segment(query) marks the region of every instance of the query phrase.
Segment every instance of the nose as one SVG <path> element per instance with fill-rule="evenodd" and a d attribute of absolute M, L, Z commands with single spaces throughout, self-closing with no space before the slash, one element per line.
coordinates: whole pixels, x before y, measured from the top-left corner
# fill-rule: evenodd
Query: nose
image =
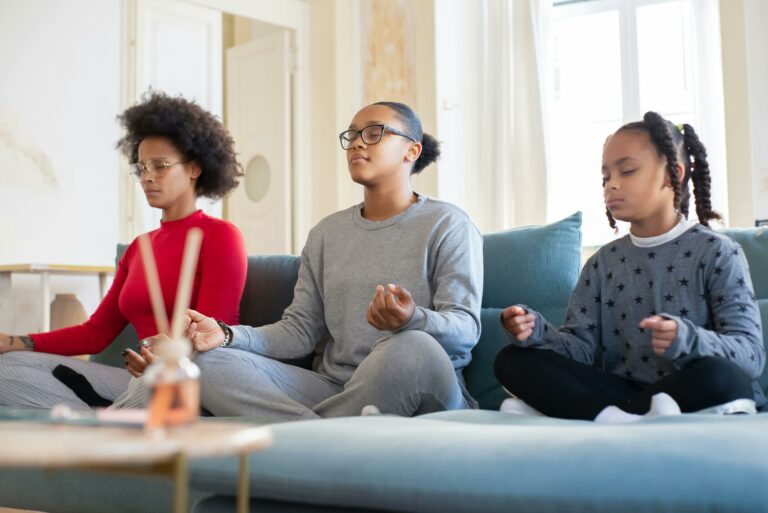
<path fill-rule="evenodd" d="M 364 142 L 362 138 L 362 133 L 358 132 L 352 142 L 351 141 L 350 149 L 355 148 L 363 148 L 367 147 L 366 143 Z"/>
<path fill-rule="evenodd" d="M 615 177 L 615 173 L 612 174 L 607 176 L 603 178 L 604 183 L 603 184 L 604 189 L 609 189 L 614 190 L 618 189 L 618 181 Z"/>

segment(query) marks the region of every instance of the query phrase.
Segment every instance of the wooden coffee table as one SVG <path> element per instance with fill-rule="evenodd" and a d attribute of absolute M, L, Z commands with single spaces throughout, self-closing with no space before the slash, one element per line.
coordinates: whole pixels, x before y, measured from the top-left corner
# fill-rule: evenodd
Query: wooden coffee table
<path fill-rule="evenodd" d="M 247 513 L 249 505 L 248 453 L 270 446 L 272 439 L 271 431 L 267 428 L 238 423 L 220 422 L 198 422 L 192 426 L 167 433 L 163 438 L 149 437 L 141 428 L 123 427 L 86 426 L 12 421 L 0 422 L 0 437 L 3 441 L 3 449 L 0 453 L 0 467 L 16 467 L 50 469 L 76 469 L 135 474 L 168 476 L 175 484 L 174 513 L 188 512 L 188 470 L 187 463 L 189 459 L 219 456 L 240 455 L 237 506 L 238 513 Z"/>

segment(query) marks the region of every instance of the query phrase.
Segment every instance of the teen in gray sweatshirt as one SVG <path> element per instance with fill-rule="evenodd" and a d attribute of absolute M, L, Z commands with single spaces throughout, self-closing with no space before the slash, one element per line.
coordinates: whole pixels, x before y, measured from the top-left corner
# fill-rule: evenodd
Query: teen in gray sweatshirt
<path fill-rule="evenodd" d="M 482 238 L 466 214 L 456 207 L 412 192 L 408 178 L 439 157 L 439 144 L 429 135 L 423 133 L 418 116 L 404 104 L 384 102 L 363 107 L 340 137 L 352 179 L 365 187 L 365 202 L 329 216 L 312 229 L 303 250 L 294 299 L 279 322 L 264 327 L 226 326 L 191 310 L 188 333 L 198 354 L 196 361 L 202 370 L 202 405 L 215 415 L 248 415 L 277 420 L 357 415 L 363 410 L 408 416 L 433 411 L 477 406 L 464 387 L 462 369 L 471 361 L 471 351 L 480 336 L 480 309 L 482 289 Z M 311 354 L 323 339 L 320 363 L 311 371 L 277 361 Z"/>

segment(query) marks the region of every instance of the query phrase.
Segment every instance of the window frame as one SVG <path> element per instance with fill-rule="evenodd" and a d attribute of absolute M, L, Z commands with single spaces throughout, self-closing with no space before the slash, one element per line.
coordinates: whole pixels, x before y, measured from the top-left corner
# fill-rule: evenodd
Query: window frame
<path fill-rule="evenodd" d="M 709 160 L 712 171 L 712 206 L 725 216 L 728 211 L 728 203 L 724 123 L 724 104 L 722 86 L 722 65 L 720 51 L 719 22 L 716 43 L 706 40 L 706 35 L 698 41 L 694 35 L 694 27 L 689 25 L 686 58 L 694 68 L 692 73 L 694 101 L 693 105 L 694 119 L 686 121 L 696 128 L 708 150 Z M 621 103 L 623 123 L 641 119 L 645 112 L 641 112 L 639 47 L 637 25 L 637 10 L 642 7 L 682 1 L 689 3 L 692 17 L 684 22 L 692 25 L 700 14 L 693 11 L 693 2 L 699 0 L 554 0 L 552 11 L 552 21 L 617 11 L 619 20 L 620 68 L 622 95 Z M 548 183 L 557 183 L 557 175 L 551 167 L 548 171 Z M 547 133 L 552 134 L 551 123 L 554 117 L 550 109 L 547 118 Z M 697 221 L 692 198 L 689 219 Z M 714 0 L 708 8 L 718 12 L 719 0 Z M 547 65 L 550 72 L 554 70 L 554 59 L 550 58 Z M 548 95 L 552 99 L 554 91 L 550 82 Z M 547 217 L 551 222 L 552 214 L 548 207 Z M 610 239 L 603 239 L 599 244 L 607 243 Z M 550 152 L 557 149 L 549 147 Z"/>

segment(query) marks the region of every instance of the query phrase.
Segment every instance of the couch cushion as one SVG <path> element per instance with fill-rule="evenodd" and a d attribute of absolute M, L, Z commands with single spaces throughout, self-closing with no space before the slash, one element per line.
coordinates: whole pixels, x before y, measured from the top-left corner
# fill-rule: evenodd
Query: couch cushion
<path fill-rule="evenodd" d="M 493 360 L 500 349 L 507 344 L 507 337 L 499 322 L 500 309 L 516 303 L 523 303 L 540 312 L 551 322 L 558 325 L 562 323 L 569 298 L 578 278 L 580 270 L 581 240 L 581 212 L 549 225 L 518 228 L 484 236 L 484 286 L 481 315 L 482 327 L 481 338 L 472 353 L 474 359 L 464 372 L 469 392 L 478 400 L 481 408 L 497 409 L 505 396 L 492 371 Z"/>
<path fill-rule="evenodd" d="M 764 346 L 766 347 L 766 352 L 768 352 L 768 299 L 758 300 L 758 306 L 760 309 L 761 314 L 762 330 Z M 763 389 L 768 397 L 768 365 L 766 365 L 760 378 L 759 381 L 763 388 Z M 768 411 L 768 405 L 766 405 L 766 411 Z"/>
<path fill-rule="evenodd" d="M 417 512 L 496 512 L 541 513 L 552 512 L 737 511 L 764 511 L 768 500 L 768 465 L 764 462 L 768 449 L 768 415 L 730 417 L 691 415 L 653 419 L 629 425 L 601 425 L 588 422 L 517 416 L 488 411 L 456 411 L 409 419 L 391 416 L 353 417 L 271 425 L 275 441 L 272 447 L 249 458 L 251 496 L 325 505 Z M 191 483 L 196 489 L 229 496 L 235 495 L 236 458 L 191 462 Z"/>
<path fill-rule="evenodd" d="M 547 225 L 517 228 L 484 236 L 484 283 L 482 308 L 503 308 L 516 303 L 526 303 L 557 325 L 562 322 L 569 297 L 578 278 L 581 254 L 581 213 L 578 212 L 562 220 Z"/>
<path fill-rule="evenodd" d="M 281 319 L 283 311 L 290 305 L 293 300 L 294 286 L 297 280 L 300 263 L 300 257 L 282 255 L 269 255 L 265 256 L 249 256 L 246 281 L 240 308 L 240 325 L 261 326 L 276 322 Z"/>
<path fill-rule="evenodd" d="M 749 265 L 751 278 L 760 309 L 763 333 L 763 342 L 768 353 L 768 227 L 760 227 L 756 228 L 733 228 L 722 231 L 741 245 Z M 767 364 L 759 381 L 768 396 L 768 365 Z"/>
<path fill-rule="evenodd" d="M 768 227 L 760 227 L 758 228 L 743 228 L 741 229 L 735 228 L 722 231 L 741 245 L 746 257 L 750 268 L 750 273 L 757 299 L 768 299 Z"/>

